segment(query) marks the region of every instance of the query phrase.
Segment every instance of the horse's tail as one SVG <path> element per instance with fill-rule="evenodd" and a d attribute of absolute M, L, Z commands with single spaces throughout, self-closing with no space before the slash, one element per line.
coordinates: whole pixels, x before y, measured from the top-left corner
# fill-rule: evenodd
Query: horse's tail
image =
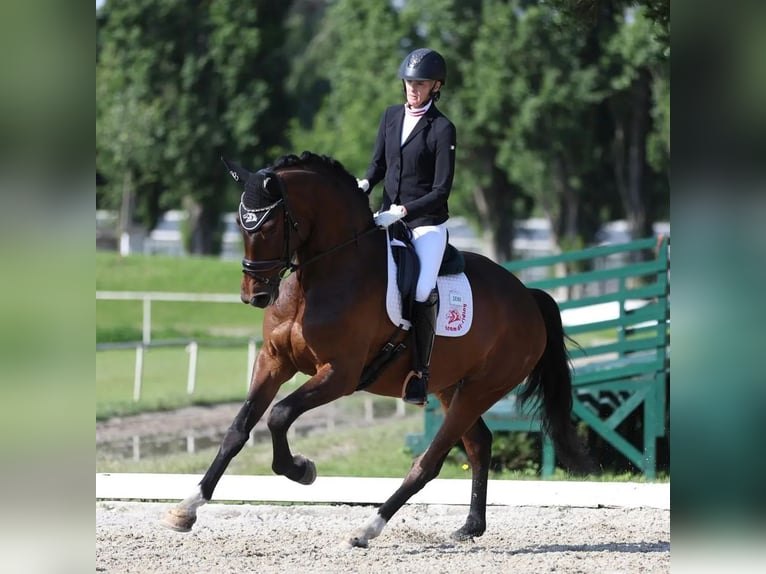
<path fill-rule="evenodd" d="M 553 441 L 557 457 L 565 468 L 571 472 L 580 473 L 591 473 L 594 467 L 577 435 L 571 416 L 573 406 L 571 365 L 565 342 L 568 337 L 564 333 L 559 307 L 554 299 L 546 292 L 538 289 L 530 289 L 543 317 L 547 333 L 546 345 L 543 355 L 527 379 L 527 383 L 520 394 L 521 401 L 525 401 L 535 396 L 539 399 L 543 430 Z"/>

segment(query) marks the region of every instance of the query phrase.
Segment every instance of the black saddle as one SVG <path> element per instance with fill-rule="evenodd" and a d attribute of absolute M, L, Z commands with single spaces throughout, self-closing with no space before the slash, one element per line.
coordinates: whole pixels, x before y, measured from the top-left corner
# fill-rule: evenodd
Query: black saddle
<path fill-rule="evenodd" d="M 402 317 L 411 322 L 411 312 L 415 294 L 415 290 L 420 268 L 419 260 L 412 243 L 412 236 L 411 231 L 403 222 L 399 221 L 388 227 L 393 258 L 397 268 L 397 283 L 402 299 Z M 465 263 L 462 253 L 448 242 L 439 270 L 439 276 L 463 273 Z M 396 243 L 392 241 L 397 240 L 401 243 Z"/>

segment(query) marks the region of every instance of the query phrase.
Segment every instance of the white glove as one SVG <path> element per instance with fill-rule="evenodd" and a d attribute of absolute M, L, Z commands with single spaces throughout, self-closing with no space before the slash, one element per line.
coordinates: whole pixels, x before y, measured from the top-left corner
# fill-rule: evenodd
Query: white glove
<path fill-rule="evenodd" d="M 385 228 L 405 217 L 406 213 L 404 206 L 394 204 L 386 211 L 374 214 L 374 223 L 379 227 Z"/>
<path fill-rule="evenodd" d="M 366 179 L 357 179 L 357 185 L 360 190 L 366 193 L 369 189 L 369 181 Z"/>

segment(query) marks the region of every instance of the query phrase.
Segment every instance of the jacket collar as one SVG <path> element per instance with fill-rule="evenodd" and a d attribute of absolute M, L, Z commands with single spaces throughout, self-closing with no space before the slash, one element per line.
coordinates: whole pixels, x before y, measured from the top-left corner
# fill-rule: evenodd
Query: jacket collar
<path fill-rule="evenodd" d="M 407 138 L 401 146 L 402 147 L 406 146 L 413 138 L 418 133 L 434 120 L 439 114 L 439 113 L 434 102 L 431 105 L 424 115 L 420 118 Z M 403 105 L 398 115 L 398 135 L 401 137 L 402 124 L 405 113 Z"/>

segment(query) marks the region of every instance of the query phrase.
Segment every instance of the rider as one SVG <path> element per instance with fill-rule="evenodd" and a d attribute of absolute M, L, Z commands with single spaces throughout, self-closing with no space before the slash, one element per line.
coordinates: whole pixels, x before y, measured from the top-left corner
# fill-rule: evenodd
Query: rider
<path fill-rule="evenodd" d="M 367 193 L 380 181 L 384 182 L 383 206 L 375 215 L 375 223 L 384 229 L 401 218 L 412 231 L 412 240 L 421 265 L 412 313 L 413 347 L 413 367 L 404 384 L 403 399 L 407 402 L 424 406 L 426 402 L 429 368 L 438 308 L 437 276 L 447 243 L 448 197 L 452 187 L 455 158 L 456 130 L 451 121 L 435 107 L 446 78 L 446 64 L 444 58 L 434 50 L 420 47 L 405 57 L 399 68 L 406 103 L 388 107 L 383 113 L 369 166 L 364 179 L 358 181 L 359 188 Z"/>

